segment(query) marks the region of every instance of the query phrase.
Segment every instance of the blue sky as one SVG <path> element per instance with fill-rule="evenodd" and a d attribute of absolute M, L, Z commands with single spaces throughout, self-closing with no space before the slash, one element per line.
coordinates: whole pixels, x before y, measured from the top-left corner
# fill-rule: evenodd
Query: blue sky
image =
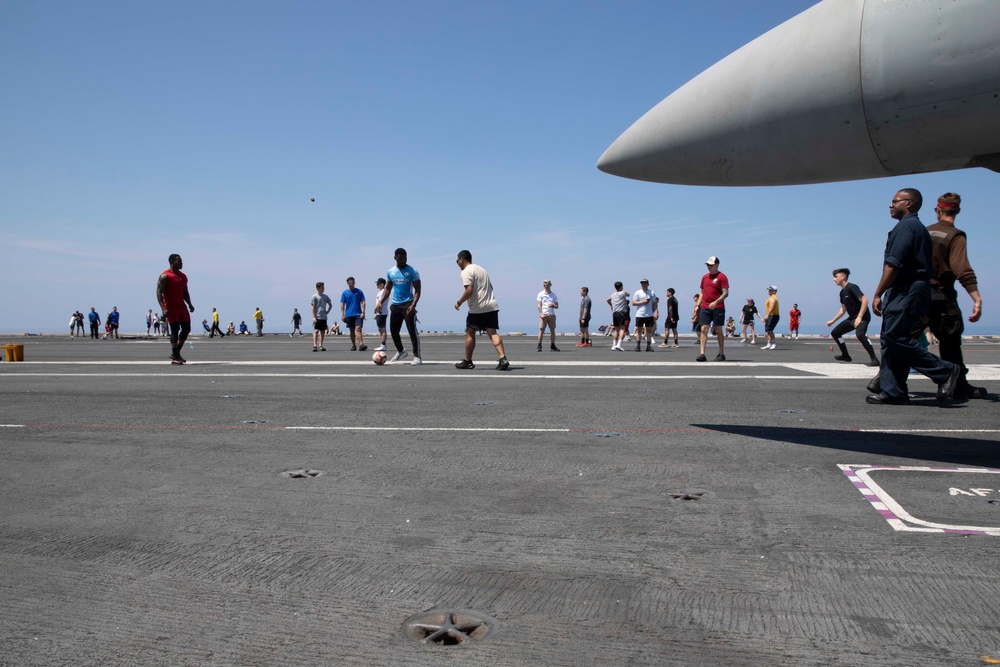
<path fill-rule="evenodd" d="M 777 283 L 783 314 L 797 301 L 806 331 L 822 325 L 838 307 L 830 270 L 849 265 L 853 280 L 870 294 L 879 277 L 891 195 L 901 187 L 918 187 L 929 198 L 950 190 L 964 196 L 959 225 L 970 234 L 970 255 L 985 301 L 983 320 L 966 333 L 999 333 L 1000 319 L 991 305 L 1000 279 L 987 258 L 1000 233 L 986 206 L 1000 176 L 982 169 L 814 186 L 733 189 L 660 185 L 623 180 L 597 171 L 595 161 L 621 132 L 669 93 L 727 54 L 811 5 L 808 1 L 574 2 L 10 2 L 0 0 L 0 86 L 4 98 L 0 138 L 0 281 L 3 285 L 0 332 L 62 332 L 72 310 L 120 308 L 126 332 L 141 330 L 168 253 L 182 253 L 198 320 L 217 306 L 224 322 L 248 320 L 260 305 L 271 331 L 287 329 L 293 306 L 305 311 L 318 279 L 336 296 L 350 274 L 373 300 L 375 279 L 391 266 L 393 248 L 404 246 L 423 279 L 422 328 L 460 331 L 465 317 L 451 307 L 461 291 L 455 254 L 465 248 L 491 273 L 501 309 L 501 329 L 532 330 L 536 322 L 535 296 L 548 277 L 564 305 L 559 329 L 571 330 L 582 284 L 602 303 L 619 279 L 632 291 L 644 277 L 660 295 L 670 286 L 689 304 L 709 255 L 718 255 L 731 283 L 730 312 Z"/>

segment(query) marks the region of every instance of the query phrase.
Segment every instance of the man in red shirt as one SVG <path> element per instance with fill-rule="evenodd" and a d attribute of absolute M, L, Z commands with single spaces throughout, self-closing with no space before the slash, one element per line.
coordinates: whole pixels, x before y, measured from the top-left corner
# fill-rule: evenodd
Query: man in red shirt
<path fill-rule="evenodd" d="M 156 294 L 157 301 L 162 307 L 163 321 L 169 323 L 171 343 L 171 352 L 170 359 L 172 364 L 179 365 L 186 363 L 180 354 L 191 327 L 190 312 L 194 312 L 187 286 L 188 281 L 187 277 L 181 270 L 183 266 L 182 259 L 179 254 L 171 254 L 168 259 L 170 267 L 160 275 L 157 285 Z"/>
<path fill-rule="evenodd" d="M 698 305 L 700 331 L 699 336 L 700 354 L 695 361 L 704 362 L 707 358 L 705 354 L 709 330 L 711 326 L 715 325 L 719 348 L 715 361 L 725 361 L 724 349 L 725 333 L 725 309 L 724 302 L 729 294 L 729 285 L 727 277 L 719 271 L 719 260 L 715 255 L 706 260 L 708 271 L 701 280 L 701 290 L 697 299 Z"/>

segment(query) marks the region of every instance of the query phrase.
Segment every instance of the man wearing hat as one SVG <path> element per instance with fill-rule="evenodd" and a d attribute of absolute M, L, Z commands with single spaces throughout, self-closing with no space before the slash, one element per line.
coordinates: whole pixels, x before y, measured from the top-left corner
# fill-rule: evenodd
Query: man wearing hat
<path fill-rule="evenodd" d="M 725 361 L 724 349 L 725 335 L 725 307 L 724 303 L 729 293 L 729 287 L 728 278 L 719 271 L 720 260 L 715 256 L 710 256 L 705 263 L 709 271 L 702 277 L 700 293 L 697 298 L 700 330 L 699 335 L 700 354 L 695 360 L 699 362 L 707 361 L 706 352 L 707 340 L 710 327 L 715 326 L 718 342 L 719 352 L 714 361 Z"/>
<path fill-rule="evenodd" d="M 632 305 L 636 307 L 636 352 L 641 352 L 642 340 L 646 339 L 646 352 L 653 351 L 651 341 L 658 317 L 658 300 L 654 293 L 649 289 L 649 279 L 641 279 L 640 288 L 632 296 Z"/>
<path fill-rule="evenodd" d="M 967 291 L 973 302 L 973 310 L 968 320 L 973 323 L 980 319 L 982 308 L 982 300 L 979 293 L 976 275 L 968 260 L 965 233 L 955 227 L 955 218 L 960 211 L 961 197 L 957 194 L 948 192 L 939 197 L 935 211 L 938 221 L 927 228 L 931 238 L 933 275 L 930 282 L 932 288 L 929 321 L 929 327 L 940 342 L 940 357 L 961 367 L 962 371 L 955 389 L 956 396 L 963 398 L 985 398 L 987 394 L 986 388 L 970 386 L 966 378 L 968 370 L 965 366 L 961 348 L 961 335 L 965 329 L 955 287 L 957 281 Z"/>
<path fill-rule="evenodd" d="M 765 303 L 765 307 L 764 314 L 761 318 L 764 323 L 766 342 L 761 349 L 767 349 L 772 350 L 776 349 L 774 330 L 780 318 L 778 299 L 776 295 L 777 287 L 773 285 L 767 287 L 768 297 Z"/>

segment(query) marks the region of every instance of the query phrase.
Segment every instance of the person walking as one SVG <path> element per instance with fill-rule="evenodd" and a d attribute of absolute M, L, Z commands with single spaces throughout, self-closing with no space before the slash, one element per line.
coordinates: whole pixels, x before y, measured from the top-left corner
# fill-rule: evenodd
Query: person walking
<path fill-rule="evenodd" d="M 756 344 L 755 325 L 755 319 L 758 315 L 758 311 L 752 298 L 749 298 L 741 310 L 742 337 L 740 343 L 747 343 L 747 329 L 749 328 L 751 336 L 750 345 Z"/>
<path fill-rule="evenodd" d="M 212 318 L 213 322 L 210 331 L 210 338 L 214 338 L 215 333 L 217 332 L 221 338 L 225 338 L 225 333 L 221 330 L 220 325 L 220 320 L 219 315 L 216 308 L 214 306 L 212 309 Z"/>
<path fill-rule="evenodd" d="M 932 287 L 929 320 L 930 330 L 938 340 L 940 357 L 959 366 L 961 370 L 955 392 L 958 397 L 970 399 L 986 398 L 988 394 L 984 387 L 975 387 L 969 384 L 961 346 L 961 338 L 964 328 L 962 312 L 958 304 L 958 296 L 955 283 L 961 284 L 973 301 L 973 310 L 967 321 L 974 323 L 980 319 L 982 312 L 982 299 L 980 295 L 976 275 L 969 262 L 967 255 L 967 238 L 965 232 L 955 227 L 955 218 L 961 211 L 961 198 L 958 194 L 949 192 L 939 196 L 935 210 L 937 222 L 927 227 L 932 243 L 932 261 L 933 273 L 930 283 Z"/>
<path fill-rule="evenodd" d="M 791 338 L 797 340 L 799 337 L 799 327 L 801 316 L 801 312 L 799 309 L 797 304 L 793 304 L 793 308 L 789 312 L 789 329 Z"/>
<path fill-rule="evenodd" d="M 510 365 L 505 353 L 502 337 L 497 333 L 499 308 L 493 294 L 493 289 L 488 273 L 480 266 L 472 263 L 471 251 L 463 250 L 458 253 L 456 263 L 460 267 L 463 292 L 453 307 L 459 311 L 463 302 L 468 302 L 468 311 L 465 334 L 465 356 L 463 360 L 455 364 L 456 368 L 474 370 L 473 355 L 476 344 L 476 335 L 481 330 L 488 335 L 498 354 L 499 358 L 496 370 L 504 371 L 509 369 Z"/>
<path fill-rule="evenodd" d="M 705 263 L 709 271 L 703 276 L 701 282 L 701 290 L 697 298 L 699 313 L 698 323 L 700 327 L 699 338 L 700 353 L 695 361 L 702 362 L 707 361 L 706 353 L 707 341 L 710 328 L 715 328 L 719 351 L 714 361 L 725 361 L 724 349 L 725 339 L 724 323 L 725 319 L 725 301 L 729 293 L 729 285 L 728 278 L 719 271 L 720 259 L 712 255 Z"/>
<path fill-rule="evenodd" d="M 872 307 L 875 314 L 882 316 L 881 344 L 882 350 L 879 380 L 879 392 L 868 396 L 866 403 L 882 405 L 901 405 L 909 402 L 907 380 L 911 368 L 925 375 L 938 385 L 937 398 L 942 401 L 951 399 L 962 368 L 958 365 L 938 358 L 922 347 L 917 340 L 926 327 L 931 297 L 930 280 L 933 274 L 931 236 L 919 220 L 918 212 L 922 205 L 922 194 L 914 188 L 906 188 L 897 192 L 890 205 L 890 215 L 897 223 L 887 237 L 882 274 L 873 296 Z"/>
<path fill-rule="evenodd" d="M 288 336 L 293 337 L 296 331 L 301 338 L 303 335 L 301 328 L 302 317 L 297 308 L 293 308 L 293 313 L 291 322 L 293 325 L 293 330 Z"/>
<path fill-rule="evenodd" d="M 351 351 L 367 351 L 367 346 L 363 344 L 363 324 L 365 317 L 366 303 L 364 293 L 355 286 L 355 280 L 352 276 L 346 279 L 347 289 L 343 291 L 340 300 L 341 321 L 345 323 L 351 338 Z"/>
<path fill-rule="evenodd" d="M 195 310 L 188 291 L 188 277 L 182 272 L 183 262 L 180 254 L 171 254 L 168 259 L 169 268 L 161 273 L 157 283 L 156 298 L 162 309 L 162 321 L 168 323 L 170 328 L 171 351 L 170 360 L 173 365 L 180 365 L 187 363 L 180 354 L 191 328 L 191 314 Z"/>
<path fill-rule="evenodd" d="M 666 301 L 666 314 L 664 326 L 664 338 L 663 343 L 657 346 L 661 348 L 679 348 L 677 327 L 679 319 L 678 301 L 675 296 L 675 290 L 669 287 L 666 291 L 667 298 Z M 673 334 L 673 344 L 668 343 L 671 333 Z"/>
<path fill-rule="evenodd" d="M 556 316 L 555 311 L 559 306 L 557 295 L 551 290 L 552 282 L 549 280 L 543 280 L 543 290 L 539 292 L 536 298 L 540 321 L 537 349 L 538 353 L 542 351 L 542 344 L 546 328 L 548 327 L 550 331 L 550 350 L 556 352 L 560 351 L 555 344 L 556 338 Z"/>
<path fill-rule="evenodd" d="M 841 322 L 832 330 L 830 335 L 841 352 L 834 358 L 839 361 L 851 362 L 852 358 L 842 337 L 853 330 L 858 341 L 869 355 L 870 359 L 867 365 L 872 366 L 879 366 L 880 362 L 867 336 L 867 330 L 870 324 L 871 316 L 869 309 L 869 301 L 857 285 L 849 282 L 850 270 L 846 267 L 833 270 L 833 278 L 836 285 L 841 288 L 840 295 L 840 308 L 833 318 L 825 322 L 828 327 L 834 324 L 842 315 L 846 314 L 847 318 Z"/>

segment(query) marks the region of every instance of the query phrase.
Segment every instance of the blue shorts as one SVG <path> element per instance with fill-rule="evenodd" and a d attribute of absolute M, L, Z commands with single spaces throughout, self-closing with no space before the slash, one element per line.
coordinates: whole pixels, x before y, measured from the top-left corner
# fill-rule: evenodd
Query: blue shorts
<path fill-rule="evenodd" d="M 713 308 L 715 309 L 699 308 L 699 323 L 701 327 L 711 326 L 714 325 L 718 327 L 724 326 L 725 318 L 725 308 Z"/>
<path fill-rule="evenodd" d="M 778 322 L 780 318 L 780 315 L 773 315 L 765 318 L 765 332 L 769 332 L 772 333 Z"/>
<path fill-rule="evenodd" d="M 362 328 L 364 319 L 361 315 L 357 316 L 346 316 L 345 321 L 346 327 L 351 330 L 358 328 Z"/>

